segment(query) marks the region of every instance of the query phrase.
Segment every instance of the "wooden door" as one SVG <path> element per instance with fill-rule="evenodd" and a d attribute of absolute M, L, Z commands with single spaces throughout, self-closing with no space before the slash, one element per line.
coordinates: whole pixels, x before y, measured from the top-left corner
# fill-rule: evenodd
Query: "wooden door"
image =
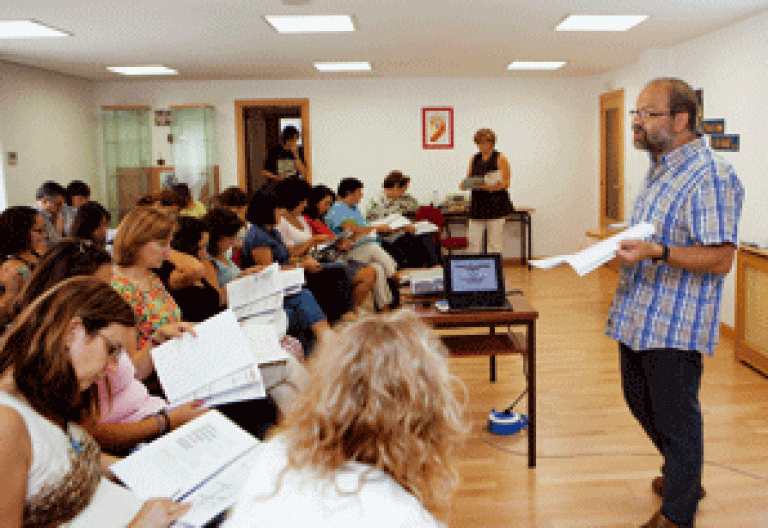
<path fill-rule="evenodd" d="M 600 225 L 603 229 L 613 223 L 624 221 L 624 194 L 623 190 L 624 172 L 624 91 L 622 89 L 605 93 L 600 96 L 600 193 L 599 197 Z"/>

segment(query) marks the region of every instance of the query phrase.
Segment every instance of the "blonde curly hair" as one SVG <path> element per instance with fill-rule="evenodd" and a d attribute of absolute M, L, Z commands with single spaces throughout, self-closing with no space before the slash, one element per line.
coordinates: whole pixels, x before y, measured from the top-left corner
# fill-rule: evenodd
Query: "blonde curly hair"
<path fill-rule="evenodd" d="M 321 478 L 333 481 L 334 472 L 350 460 L 369 465 L 387 474 L 418 499 L 425 508 L 438 517 L 444 516 L 459 479 L 453 461 L 454 450 L 468 430 L 463 418 L 463 407 L 454 391 L 458 388 L 466 396 L 466 389 L 449 371 L 445 348 L 431 330 L 412 311 L 400 310 L 389 314 L 365 316 L 334 331 L 320 344 L 309 366 L 310 379 L 278 433 L 285 438 L 288 454 L 287 469 L 310 469 Z"/>

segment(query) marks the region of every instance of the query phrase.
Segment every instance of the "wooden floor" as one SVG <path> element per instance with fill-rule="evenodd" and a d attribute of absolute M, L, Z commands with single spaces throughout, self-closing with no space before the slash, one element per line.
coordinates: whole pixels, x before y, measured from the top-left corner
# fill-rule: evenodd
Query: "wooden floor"
<path fill-rule="evenodd" d="M 507 287 L 521 289 L 541 315 L 537 325 L 538 357 L 538 467 L 527 468 L 525 431 L 513 437 L 493 436 L 484 429 L 489 410 L 506 408 L 524 388 L 521 357 L 498 357 L 498 381 L 490 384 L 487 358 L 451 358 L 452 371 L 466 384 L 468 391 L 467 415 L 473 428 L 460 453 L 461 486 L 453 502 L 450 527 L 639 527 L 661 506 L 649 487 L 651 479 L 658 474 L 661 460 L 627 409 L 621 395 L 616 343 L 601 333 L 616 284 L 616 273 L 602 269 L 580 278 L 569 268 L 530 271 L 520 266 L 506 269 Z M 705 432 L 705 462 L 703 484 L 709 494 L 699 505 L 696 527 L 768 527 L 768 379 L 733 359 L 733 342 L 722 339 L 714 358 L 705 358 L 701 395 Z M 525 413 L 525 399 L 515 409 Z"/>

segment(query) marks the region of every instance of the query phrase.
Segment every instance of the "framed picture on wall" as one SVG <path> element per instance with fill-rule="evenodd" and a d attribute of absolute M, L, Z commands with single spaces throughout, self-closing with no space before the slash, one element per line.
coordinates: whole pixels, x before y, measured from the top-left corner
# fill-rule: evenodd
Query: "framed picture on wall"
<path fill-rule="evenodd" d="M 422 127 L 423 149 L 452 149 L 454 146 L 454 116 L 452 107 L 422 107 Z"/>

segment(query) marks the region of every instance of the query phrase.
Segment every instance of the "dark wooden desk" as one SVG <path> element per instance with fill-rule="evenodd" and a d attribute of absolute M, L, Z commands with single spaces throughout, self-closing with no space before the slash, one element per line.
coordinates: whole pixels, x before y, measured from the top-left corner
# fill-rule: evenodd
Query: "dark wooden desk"
<path fill-rule="evenodd" d="M 536 209 L 525 207 L 516 208 L 508 215 L 504 218 L 508 222 L 519 222 L 521 225 L 521 262 L 531 270 L 530 261 L 532 257 L 532 214 Z M 450 224 L 462 224 L 466 225 L 468 221 L 467 210 L 462 210 L 454 211 L 441 209 L 446 221 L 447 234 L 451 237 L 450 230 Z M 483 248 L 487 248 L 486 238 L 487 234 L 485 232 Z"/>
<path fill-rule="evenodd" d="M 511 296 L 509 300 L 513 306 L 514 310 L 442 312 L 433 307 L 437 296 L 414 296 L 405 288 L 401 292 L 401 301 L 404 307 L 412 308 L 427 322 L 437 329 L 472 328 L 488 327 L 489 334 L 473 335 L 452 335 L 440 336 L 452 356 L 463 356 L 488 355 L 490 359 L 490 378 L 493 383 L 496 378 L 495 355 L 500 354 L 521 354 L 527 362 L 526 376 L 528 396 L 528 467 L 536 467 L 536 350 L 535 327 L 538 313 L 522 295 Z M 525 337 L 518 332 L 496 333 L 496 327 L 514 327 L 525 327 Z M 428 301 L 430 306 L 424 306 Z"/>

